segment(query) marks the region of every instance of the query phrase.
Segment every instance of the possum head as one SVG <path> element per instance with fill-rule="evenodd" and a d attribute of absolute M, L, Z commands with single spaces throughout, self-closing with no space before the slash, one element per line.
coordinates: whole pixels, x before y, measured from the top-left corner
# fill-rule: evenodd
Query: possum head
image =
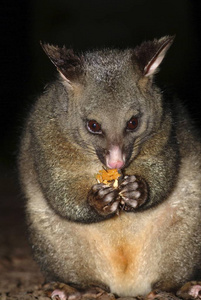
<path fill-rule="evenodd" d="M 45 52 L 57 68 L 61 76 L 62 83 L 67 91 L 67 110 L 64 117 L 62 126 L 72 135 L 73 141 L 86 150 L 93 160 L 98 160 L 108 168 L 114 168 L 121 169 L 127 166 L 138 155 L 143 144 L 156 132 L 160 129 L 162 118 L 162 97 L 159 90 L 153 83 L 153 76 L 156 72 L 166 53 L 173 41 L 173 37 L 166 36 L 160 39 L 146 42 L 136 48 L 123 50 L 107 49 L 99 51 L 88 52 L 77 56 L 72 50 L 57 47 L 47 44 L 42 45 Z"/>

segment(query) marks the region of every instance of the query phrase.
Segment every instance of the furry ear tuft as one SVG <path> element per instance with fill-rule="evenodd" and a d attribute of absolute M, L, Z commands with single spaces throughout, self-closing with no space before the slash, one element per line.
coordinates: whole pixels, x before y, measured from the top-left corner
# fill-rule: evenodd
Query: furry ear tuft
<path fill-rule="evenodd" d="M 60 47 L 48 44 L 43 44 L 41 41 L 40 43 L 44 51 L 60 73 L 62 77 L 70 83 L 70 82 L 74 81 L 78 81 L 83 72 L 83 61 L 82 56 L 78 56 L 74 53 L 72 49 L 66 49 L 64 45 L 61 49 Z"/>
<path fill-rule="evenodd" d="M 137 59 L 138 64 L 143 75 L 144 76 L 148 77 L 154 75 L 158 70 L 158 68 L 165 56 L 167 51 L 170 47 L 172 44 L 175 37 L 176 36 L 166 36 L 158 40 L 148 41 L 143 43 L 139 46 L 134 49 L 134 55 L 135 59 Z"/>

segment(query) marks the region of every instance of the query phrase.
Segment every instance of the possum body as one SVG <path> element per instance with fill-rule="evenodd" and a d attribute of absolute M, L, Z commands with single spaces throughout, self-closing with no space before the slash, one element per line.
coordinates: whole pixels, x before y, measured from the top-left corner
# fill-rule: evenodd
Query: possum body
<path fill-rule="evenodd" d="M 20 178 L 26 199 L 26 210 L 30 239 L 35 257 L 48 280 L 58 281 L 84 288 L 92 286 L 99 286 L 119 296 L 132 296 L 145 295 L 155 288 L 167 291 L 176 290 L 188 280 L 194 280 L 201 263 L 201 145 L 186 111 L 177 99 L 166 99 L 153 81 L 153 77 L 172 42 L 171 36 L 145 43 L 134 49 L 93 51 L 78 56 L 65 48 L 43 45 L 45 51 L 60 72 L 60 78 L 50 85 L 36 102 L 27 120 L 22 139 L 19 157 Z M 119 188 L 115 189 L 96 182 L 95 176 L 104 166 L 109 169 L 116 168 L 121 170 L 123 178 Z"/>

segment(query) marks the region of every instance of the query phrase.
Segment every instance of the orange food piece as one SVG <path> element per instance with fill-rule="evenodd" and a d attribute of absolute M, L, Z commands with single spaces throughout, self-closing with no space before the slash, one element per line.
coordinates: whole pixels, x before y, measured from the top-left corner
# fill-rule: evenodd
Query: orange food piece
<path fill-rule="evenodd" d="M 110 169 L 106 170 L 102 169 L 103 170 L 100 170 L 98 174 L 96 176 L 97 181 L 100 183 L 104 183 L 106 184 L 111 181 L 116 180 L 122 175 L 118 172 L 118 169 Z"/>

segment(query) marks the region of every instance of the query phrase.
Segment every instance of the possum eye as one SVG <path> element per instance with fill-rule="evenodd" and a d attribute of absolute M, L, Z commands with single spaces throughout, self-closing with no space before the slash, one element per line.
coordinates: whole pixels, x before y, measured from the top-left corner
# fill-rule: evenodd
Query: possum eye
<path fill-rule="evenodd" d="M 93 120 L 89 120 L 87 123 L 87 127 L 89 131 L 90 132 L 96 134 L 100 134 L 102 133 L 101 126 L 97 121 Z"/>
<path fill-rule="evenodd" d="M 134 131 L 138 126 L 138 118 L 136 117 L 132 117 L 127 123 L 126 130 L 130 131 Z"/>

